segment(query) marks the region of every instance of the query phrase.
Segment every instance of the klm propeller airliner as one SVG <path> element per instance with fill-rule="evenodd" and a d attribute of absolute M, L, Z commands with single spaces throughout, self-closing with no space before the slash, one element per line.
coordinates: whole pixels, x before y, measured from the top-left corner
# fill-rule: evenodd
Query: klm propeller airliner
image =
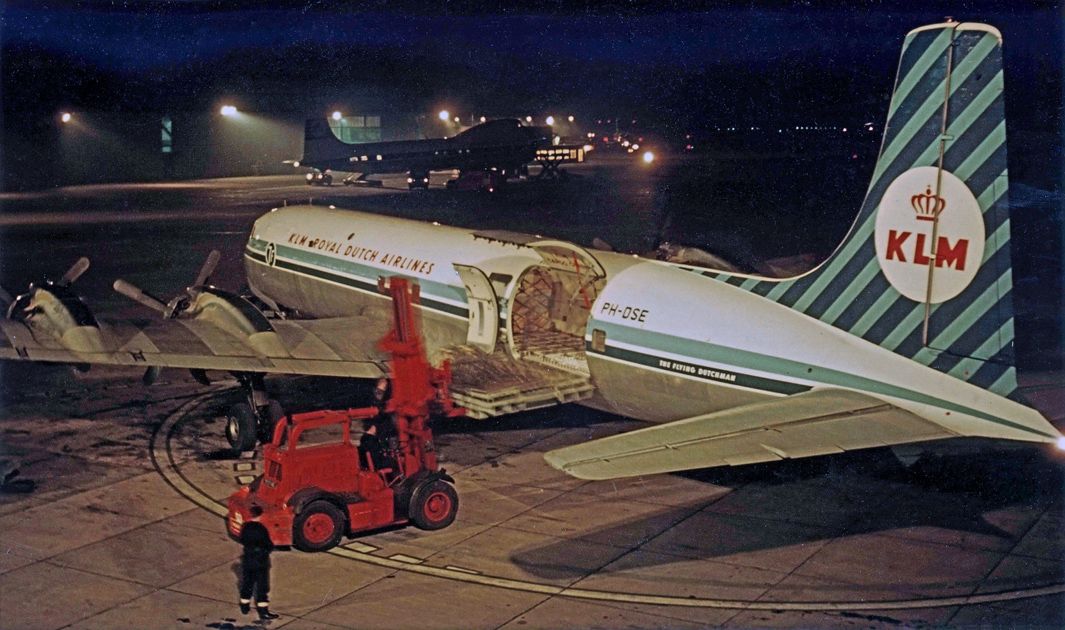
<path fill-rule="evenodd" d="M 654 423 L 643 429 L 546 453 L 549 464 L 580 478 L 599 479 L 787 459 L 964 436 L 1061 444 L 1062 434 L 1037 412 L 1017 401 L 1001 33 L 985 24 L 948 22 L 915 29 L 905 38 L 882 145 L 866 198 L 849 233 L 831 256 L 816 268 L 792 279 L 767 278 L 638 258 L 525 234 L 470 230 L 322 207 L 296 206 L 274 209 L 256 221 L 243 256 L 253 300 L 208 285 L 216 259 L 209 259 L 188 291 L 165 303 L 120 280 L 115 288 L 164 315 L 152 323 L 98 320 L 70 288 L 88 264 L 80 263 L 58 282 L 41 284 L 13 301 L 0 327 L 0 359 L 144 366 L 148 381 L 162 368 L 229 371 L 239 376 L 248 398 L 230 410 L 226 434 L 236 448 L 251 448 L 279 413 L 261 385 L 263 374 L 307 374 L 366 378 L 384 376 L 388 368 L 374 344 L 388 328 L 389 304 L 377 287 L 387 277 L 401 275 L 419 283 L 422 327 L 433 355 L 453 361 L 455 399 L 474 417 L 491 417 L 559 403 L 576 402 Z"/>

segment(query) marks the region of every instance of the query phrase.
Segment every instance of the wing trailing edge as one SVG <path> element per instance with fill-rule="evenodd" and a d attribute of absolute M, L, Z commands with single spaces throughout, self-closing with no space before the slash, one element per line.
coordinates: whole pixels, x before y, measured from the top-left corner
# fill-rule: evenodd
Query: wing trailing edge
<path fill-rule="evenodd" d="M 551 451 L 544 455 L 546 461 L 555 468 L 582 479 L 599 480 L 722 466 L 732 466 L 837 453 L 853 450 L 955 437 L 957 433 L 929 420 L 872 396 L 841 389 L 819 389 L 812 391 L 693 417 Z"/>

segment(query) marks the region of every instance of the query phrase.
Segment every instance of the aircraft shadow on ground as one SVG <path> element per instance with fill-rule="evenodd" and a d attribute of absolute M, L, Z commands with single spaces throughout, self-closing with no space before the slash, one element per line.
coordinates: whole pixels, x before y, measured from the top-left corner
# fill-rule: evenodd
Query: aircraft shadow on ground
<path fill-rule="evenodd" d="M 850 536 L 914 528 L 952 530 L 990 539 L 988 543 L 1011 547 L 1029 528 L 1015 535 L 994 525 L 983 515 L 1010 508 L 1024 508 L 1027 512 L 1063 511 L 1062 490 L 1065 485 L 1065 465 L 1050 460 L 1038 449 L 1019 449 L 1003 453 L 927 458 L 906 469 L 885 448 L 876 451 L 723 469 L 711 469 L 679 475 L 714 485 L 732 488 L 732 492 L 703 502 L 698 501 L 584 532 L 578 536 L 516 551 L 510 560 L 529 573 L 543 579 L 581 579 L 591 573 L 585 568 L 575 566 L 568 559 L 586 557 L 589 543 L 619 547 L 619 554 L 599 573 L 626 572 L 636 569 L 700 560 L 726 559 L 735 555 L 779 549 Z"/>

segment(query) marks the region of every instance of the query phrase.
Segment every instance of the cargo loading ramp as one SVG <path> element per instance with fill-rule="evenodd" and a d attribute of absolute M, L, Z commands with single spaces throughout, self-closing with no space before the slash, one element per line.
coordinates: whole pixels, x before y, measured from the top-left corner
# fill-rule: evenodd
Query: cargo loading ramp
<path fill-rule="evenodd" d="M 452 368 L 451 396 L 455 403 L 465 408 L 469 418 L 483 419 L 583 400 L 592 396 L 595 388 L 588 376 L 558 369 L 546 365 L 518 360 L 501 351 L 488 354 L 467 346 L 449 349 Z"/>

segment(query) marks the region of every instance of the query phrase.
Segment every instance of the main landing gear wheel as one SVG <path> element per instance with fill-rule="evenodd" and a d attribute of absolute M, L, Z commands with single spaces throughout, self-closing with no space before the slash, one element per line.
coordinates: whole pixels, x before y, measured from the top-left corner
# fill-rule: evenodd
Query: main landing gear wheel
<path fill-rule="evenodd" d="M 258 423 L 256 415 L 248 403 L 238 403 L 229 408 L 227 412 L 225 432 L 227 440 L 234 451 L 241 452 L 254 450 L 258 434 Z"/>
<path fill-rule="evenodd" d="M 307 505 L 294 520 L 293 543 L 296 548 L 306 552 L 316 552 L 329 550 L 338 544 L 344 531 L 344 517 L 340 510 L 332 504 L 326 501 L 318 500 Z"/>
<path fill-rule="evenodd" d="M 454 488 L 450 484 L 438 479 L 422 485 L 415 489 L 410 502 L 408 516 L 417 527 L 424 530 L 436 530 L 444 528 L 450 525 L 456 517 L 458 508 L 458 497 Z"/>
<path fill-rule="evenodd" d="M 284 411 L 280 404 L 277 400 L 270 399 L 266 408 L 263 409 L 264 418 L 259 427 L 258 438 L 261 443 L 265 444 L 272 442 L 274 430 L 277 424 L 285 415 Z"/>

